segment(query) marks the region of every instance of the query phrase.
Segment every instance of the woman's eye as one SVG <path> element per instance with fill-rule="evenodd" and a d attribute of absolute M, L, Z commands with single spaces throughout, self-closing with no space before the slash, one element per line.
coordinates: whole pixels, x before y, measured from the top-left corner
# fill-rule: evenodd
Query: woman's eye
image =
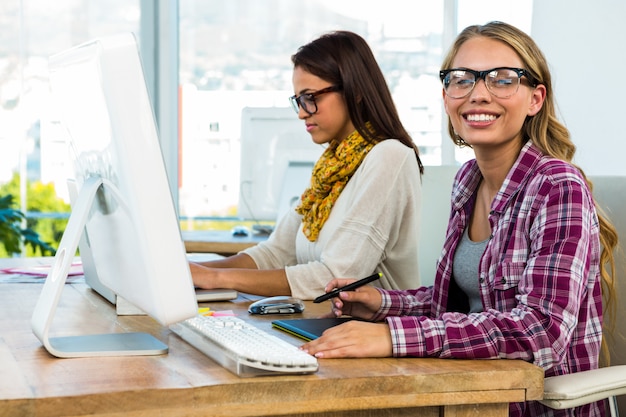
<path fill-rule="evenodd" d="M 513 84 L 513 79 L 511 78 L 497 78 L 492 81 L 492 83 L 496 86 L 500 86 L 505 87 L 510 85 Z"/>
<path fill-rule="evenodd" d="M 464 78 L 460 78 L 460 79 L 453 80 L 453 84 L 457 85 L 455 86 L 464 87 L 471 86 L 474 82 L 473 80 Z"/>

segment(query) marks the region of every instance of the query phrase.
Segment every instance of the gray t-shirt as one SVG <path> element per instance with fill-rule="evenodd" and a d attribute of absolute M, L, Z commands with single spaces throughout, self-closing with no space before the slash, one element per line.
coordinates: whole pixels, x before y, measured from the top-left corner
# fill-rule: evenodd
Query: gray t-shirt
<path fill-rule="evenodd" d="M 453 278 L 456 282 L 459 288 L 468 296 L 470 308 L 470 313 L 481 312 L 483 309 L 482 301 L 480 295 L 479 279 L 478 272 L 480 260 L 485 250 L 488 239 L 480 242 L 471 241 L 469 237 L 467 228 L 466 228 L 460 241 L 455 253 L 453 263 Z"/>

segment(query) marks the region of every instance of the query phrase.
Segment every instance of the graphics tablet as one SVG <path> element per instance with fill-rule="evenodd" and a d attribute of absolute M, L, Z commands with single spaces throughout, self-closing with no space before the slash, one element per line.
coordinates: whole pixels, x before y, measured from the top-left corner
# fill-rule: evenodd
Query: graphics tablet
<path fill-rule="evenodd" d="M 341 317 L 339 318 L 322 318 L 300 319 L 294 319 L 276 320 L 271 323 L 273 327 L 291 334 L 307 341 L 313 340 L 321 336 L 325 330 L 350 320 L 356 320 L 351 317 Z"/>

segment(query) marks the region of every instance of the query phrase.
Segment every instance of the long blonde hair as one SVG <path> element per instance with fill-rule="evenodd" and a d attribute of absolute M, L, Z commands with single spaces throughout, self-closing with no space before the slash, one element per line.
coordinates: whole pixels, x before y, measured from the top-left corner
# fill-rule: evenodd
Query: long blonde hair
<path fill-rule="evenodd" d="M 522 31 L 506 23 L 494 21 L 483 25 L 468 26 L 459 34 L 443 62 L 441 69 L 451 68 L 453 61 L 462 45 L 472 38 L 485 37 L 505 43 L 515 51 L 536 83 L 544 85 L 546 89 L 545 100 L 541 109 L 535 116 L 527 117 L 522 126 L 522 141 L 529 140 L 545 154 L 571 163 L 576 150 L 567 128 L 557 119 L 550 72 L 545 57 L 533 39 Z M 616 230 L 596 202 L 596 209 L 599 217 L 601 250 L 600 263 L 600 270 L 604 309 L 610 320 L 604 320 L 605 333 L 612 334 L 615 321 L 616 296 L 615 281 L 615 250 L 618 244 L 618 236 Z M 459 147 L 467 144 L 455 132 L 449 119 L 448 130 L 451 138 Z M 602 349 L 603 362 L 608 365 L 610 361 L 606 338 L 603 336 Z M 590 189 L 593 190 L 593 185 L 586 177 L 582 169 L 577 167 L 586 180 Z"/>

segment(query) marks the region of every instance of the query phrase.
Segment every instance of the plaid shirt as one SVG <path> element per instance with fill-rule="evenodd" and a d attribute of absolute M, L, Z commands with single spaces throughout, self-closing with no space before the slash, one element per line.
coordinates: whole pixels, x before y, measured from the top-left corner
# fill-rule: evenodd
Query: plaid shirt
<path fill-rule="evenodd" d="M 408 356 L 477 359 L 519 359 L 531 362 L 545 370 L 546 376 L 564 374 L 597 368 L 602 335 L 602 306 L 599 264 L 600 255 L 599 224 L 590 191 L 578 170 L 570 164 L 545 156 L 529 142 L 524 147 L 492 204 L 489 217 L 492 233 L 479 265 L 480 292 L 483 305 L 483 312 L 467 314 L 463 303 L 464 297 L 452 279 L 452 263 L 456 248 L 469 221 L 481 175 L 474 160 L 463 165 L 456 177 L 453 189 L 451 211 L 445 243 L 438 262 L 434 285 L 413 290 L 398 291 L 381 290 L 383 302 L 376 319 L 386 319 L 391 331 L 394 357 Z M 535 402 L 511 404 L 510 416 L 584 416 L 602 416 L 603 404 L 595 404 L 575 410 L 552 411 Z"/>

